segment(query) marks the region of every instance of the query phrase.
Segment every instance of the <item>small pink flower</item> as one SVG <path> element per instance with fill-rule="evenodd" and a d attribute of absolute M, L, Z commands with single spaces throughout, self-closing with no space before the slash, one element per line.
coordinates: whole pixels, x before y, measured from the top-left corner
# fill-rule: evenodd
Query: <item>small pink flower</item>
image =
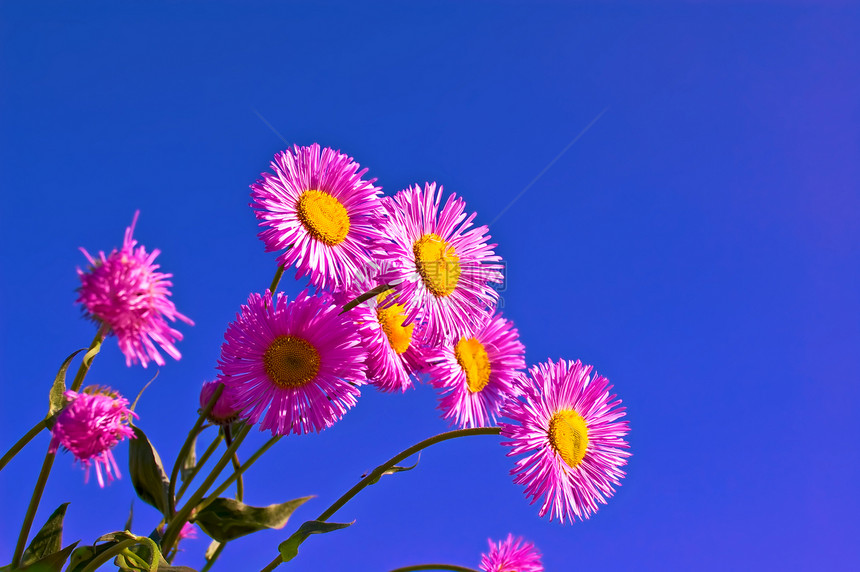
<path fill-rule="evenodd" d="M 197 529 L 192 523 L 186 522 L 181 529 L 178 536 L 177 540 L 190 539 L 195 539 L 198 537 L 197 533 Z"/>
<path fill-rule="evenodd" d="M 88 387 L 82 392 L 66 391 L 64 395 L 68 403 L 59 414 L 51 430 L 52 436 L 50 452 L 55 453 L 60 446 L 71 452 L 86 470 L 85 481 L 88 481 L 90 467 L 94 464 L 99 485 L 104 488 L 105 482 L 102 472 L 102 466 L 108 482 L 121 476 L 111 449 L 124 438 L 134 438 L 133 430 L 127 425 L 132 417 L 138 416 L 128 409 L 129 402 L 108 388 Z"/>
<path fill-rule="evenodd" d="M 260 430 L 270 429 L 273 435 L 300 434 L 320 431 L 332 425 L 357 403 L 361 386 L 366 383 L 365 371 L 366 351 L 360 346 L 360 338 L 350 318 L 334 304 L 331 295 L 325 292 L 315 296 L 306 289 L 291 301 L 281 292 L 274 299 L 268 289 L 263 295 L 251 294 L 234 321 L 227 328 L 218 366 L 222 374 L 219 378 L 233 395 L 242 417 L 255 424 L 262 419 Z"/>
<path fill-rule="evenodd" d="M 234 403 L 235 399 L 231 390 L 225 384 L 225 387 L 215 404 L 207 418 L 211 422 L 220 425 L 225 425 L 237 420 L 239 411 Z M 217 388 L 222 382 L 216 380 L 204 382 L 199 397 L 201 410 L 205 408 Z"/>
<path fill-rule="evenodd" d="M 168 299 L 171 274 L 158 272 L 159 265 L 153 263 L 160 253 L 157 249 L 148 254 L 143 246 L 138 246 L 132 236 L 139 212 L 134 215 L 131 226 L 126 229 L 122 248 L 106 255 L 102 250 L 97 258 L 92 257 L 87 251 L 81 248 L 91 266 L 85 271 L 78 269 L 81 284 L 77 301 L 82 305 L 88 317 L 106 324 L 117 337 L 120 349 L 125 356 L 127 365 L 140 362 L 145 368 L 150 360 L 159 365 L 165 364 L 155 344 L 176 360 L 182 356 L 173 343 L 183 338 L 182 334 L 169 326 L 166 320 L 174 321 L 178 319 L 193 326 L 191 319 L 176 311 L 175 305 Z"/>
<path fill-rule="evenodd" d="M 488 539 L 490 549 L 488 554 L 482 554 L 480 569 L 485 572 L 543 572 L 544 568 L 541 562 L 540 553 L 535 547 L 533 543 L 523 541 L 521 537 L 515 538 L 510 533 L 506 540 L 494 543 L 492 539 Z"/>
<path fill-rule="evenodd" d="M 561 360 L 555 364 L 551 360 L 530 368 L 528 382 L 523 386 L 524 392 L 521 398 L 510 400 L 503 409 L 503 413 L 512 423 L 500 423 L 502 436 L 511 440 L 501 444 L 510 447 L 509 456 L 521 455 L 511 472 L 514 476 L 514 483 L 525 485 L 525 493 L 532 503 L 542 499 L 539 515 L 543 516 L 548 512 L 551 521 L 557 517 L 563 522 L 586 519 L 611 497 L 625 474 L 622 468 L 630 455 L 625 437 L 629 430 L 621 400 L 609 392 L 612 388 L 607 379 L 597 374 L 591 375 L 592 368 L 579 362 Z"/>

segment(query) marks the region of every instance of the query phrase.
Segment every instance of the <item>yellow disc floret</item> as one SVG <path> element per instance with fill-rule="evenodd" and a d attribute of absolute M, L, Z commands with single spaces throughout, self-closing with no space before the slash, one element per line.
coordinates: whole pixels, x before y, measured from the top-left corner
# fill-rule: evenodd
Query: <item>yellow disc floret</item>
<path fill-rule="evenodd" d="M 577 467 L 582 461 L 586 453 L 588 445 L 588 429 L 584 418 L 573 410 L 560 410 L 553 415 L 550 420 L 548 433 L 550 442 L 553 448 L 571 469 Z"/>
<path fill-rule="evenodd" d="M 314 346 L 302 338 L 291 336 L 278 336 L 269 346 L 265 352 L 264 357 L 265 370 L 269 377 L 274 383 L 283 388 L 298 388 L 313 380 L 319 372 L 320 364 L 320 355 Z"/>
<path fill-rule="evenodd" d="M 338 199 L 324 191 L 312 190 L 305 190 L 300 197 L 297 204 L 297 216 L 311 235 L 316 239 L 330 246 L 339 245 L 346 237 L 350 228 L 350 220 L 346 208 Z"/>
<path fill-rule="evenodd" d="M 453 246 L 449 246 L 447 242 L 439 236 L 433 233 L 429 233 L 424 235 L 414 243 L 413 249 L 418 271 L 427 289 L 437 297 L 447 296 L 453 292 L 457 285 L 460 275 L 460 262 Z"/>
<path fill-rule="evenodd" d="M 380 325 L 386 336 L 389 343 L 397 354 L 403 354 L 409 348 L 412 338 L 414 323 L 404 326 L 403 323 L 405 319 L 405 306 L 398 304 L 394 304 L 384 308 L 380 306 L 391 291 L 385 291 L 377 297 L 377 318 Z"/>
<path fill-rule="evenodd" d="M 480 341 L 473 337 L 471 338 L 461 338 L 457 343 L 455 347 L 455 356 L 458 362 L 466 376 L 467 382 L 467 386 L 470 392 L 475 393 L 479 392 L 488 384 L 491 371 L 488 355 L 484 346 Z"/>

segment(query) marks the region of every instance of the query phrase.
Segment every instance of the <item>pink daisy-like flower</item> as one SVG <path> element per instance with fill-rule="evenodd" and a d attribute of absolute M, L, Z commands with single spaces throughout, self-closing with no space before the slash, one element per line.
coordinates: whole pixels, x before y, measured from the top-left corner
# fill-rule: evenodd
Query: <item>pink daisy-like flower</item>
<path fill-rule="evenodd" d="M 235 404 L 235 398 L 229 387 L 225 385 L 224 389 L 216 401 L 212 409 L 207 417 L 209 421 L 218 425 L 223 425 L 231 423 L 237 420 L 239 411 Z M 221 383 L 222 382 L 218 380 L 204 382 L 202 387 L 199 398 L 201 410 L 204 409 Z"/>
<path fill-rule="evenodd" d="M 403 190 L 389 200 L 383 201 L 389 216 L 386 234 L 394 241 L 379 254 L 384 267 L 377 280 L 393 286 L 398 295 L 398 302 L 404 305 L 408 324 L 417 320 L 423 324 L 425 341 L 432 345 L 470 335 L 485 323 L 497 300 L 498 294 L 489 284 L 502 282 L 500 257 L 494 256 L 486 225 L 469 230 L 476 215 L 465 215 L 465 201 L 452 194 L 441 208 L 442 187 L 429 182 L 422 190 L 418 185 Z"/>
<path fill-rule="evenodd" d="M 480 569 L 485 572 L 544 572 L 540 553 L 531 542 L 526 542 L 520 537 L 514 539 L 513 535 L 509 534 L 506 540 L 494 543 L 492 539 L 488 539 L 490 549 L 488 554 L 482 554 Z"/>
<path fill-rule="evenodd" d="M 294 147 L 276 155 L 271 165 L 274 174 L 263 173 L 261 179 L 251 186 L 252 206 L 263 230 L 259 233 L 267 252 L 282 251 L 277 260 L 284 267 L 297 266 L 297 279 L 310 274 L 310 283 L 319 288 L 346 288 L 373 266 L 373 252 L 378 242 L 385 240 L 381 228 L 384 216 L 379 199 L 381 189 L 373 185 L 376 179 L 366 181 L 361 178 L 368 169 L 359 170 L 359 165 L 346 155 L 315 143 L 309 147 Z"/>
<path fill-rule="evenodd" d="M 526 384 L 523 399 L 511 400 L 502 411 L 513 423 L 501 423 L 501 434 L 511 440 L 502 444 L 512 448 L 507 455 L 526 455 L 517 461 L 511 472 L 516 483 L 525 485 L 525 493 L 533 503 L 543 496 L 540 517 L 549 512 L 551 521 L 557 517 L 562 521 L 588 518 L 611 496 L 625 474 L 621 469 L 630 455 L 624 436 L 629 432 L 628 421 L 619 421 L 624 415 L 625 409 L 610 391 L 612 387 L 605 378 L 596 374 L 589 376 L 593 367 L 564 360 L 554 363 L 550 360 L 529 369 L 531 383 Z"/>
<path fill-rule="evenodd" d="M 231 392 L 242 417 L 255 424 L 263 417 L 260 430 L 270 429 L 275 434 L 319 432 L 335 423 L 355 404 L 360 392 L 358 387 L 366 382 L 365 369 L 366 351 L 360 346 L 360 338 L 350 318 L 342 314 L 327 292 L 313 297 L 306 289 L 289 303 L 286 295 L 279 293 L 274 301 L 269 290 L 263 295 L 251 294 L 247 303 L 227 329 L 218 366 L 223 375 L 218 378 Z"/>
<path fill-rule="evenodd" d="M 57 416 L 51 431 L 52 437 L 49 450 L 54 454 L 60 446 L 71 452 L 86 470 L 85 482 L 89 480 L 90 467 L 95 466 L 98 483 L 104 488 L 106 476 L 107 482 L 120 477 L 120 472 L 111 449 L 125 438 L 134 438 L 134 433 L 128 424 L 132 417 L 138 416 L 128 409 L 129 402 L 110 389 L 92 386 L 86 388 L 80 393 L 69 390 L 63 394 L 68 403 Z M 103 467 L 105 476 L 101 473 Z"/>
<path fill-rule="evenodd" d="M 439 408 L 443 411 L 443 418 L 464 427 L 484 427 L 495 422 L 496 416 L 505 401 L 519 393 L 520 380 L 526 367 L 524 356 L 525 349 L 512 322 L 498 314 L 472 336 L 461 337 L 454 343 L 449 343 L 427 352 L 427 360 L 430 365 L 428 372 L 432 384 L 441 391 Z"/>
<path fill-rule="evenodd" d="M 348 312 L 357 327 L 362 340 L 362 344 L 368 352 L 367 365 L 367 382 L 384 392 L 405 391 L 412 387 L 417 374 L 425 367 L 424 348 L 419 344 L 420 334 L 415 332 L 416 323 L 404 325 L 405 315 L 403 306 L 396 303 L 386 306 L 382 302 L 393 293 L 389 290 L 360 304 Z M 336 296 L 337 301 L 348 301 L 373 288 L 373 284 L 366 281 L 352 293 L 344 293 Z"/>
<path fill-rule="evenodd" d="M 150 360 L 163 367 L 165 363 L 155 344 L 177 361 L 182 356 L 173 343 L 183 339 L 182 334 L 169 326 L 166 320 L 174 321 L 178 319 L 192 326 L 194 322 L 177 311 L 175 305 L 169 299 L 172 274 L 159 272 L 154 260 L 161 252 L 157 249 L 148 254 L 142 245 L 135 248 L 138 242 L 131 237 L 140 211 L 136 211 L 131 226 L 126 229 L 122 248 L 107 255 L 102 251 L 96 259 L 81 247 L 90 265 L 86 271 L 78 269 L 81 284 L 77 301 L 82 305 L 88 317 L 107 325 L 117 337 L 120 349 L 125 356 L 127 365 L 140 362 L 145 368 Z"/>

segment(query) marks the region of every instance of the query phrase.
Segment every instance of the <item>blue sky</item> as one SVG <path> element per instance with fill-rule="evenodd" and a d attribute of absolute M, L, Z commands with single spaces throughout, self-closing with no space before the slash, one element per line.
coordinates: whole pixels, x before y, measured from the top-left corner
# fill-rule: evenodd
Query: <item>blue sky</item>
<path fill-rule="evenodd" d="M 86 4 L 0 3 L 0 296 L 0 378 L 7 395 L 0 403 L 3 450 L 44 414 L 48 387 L 63 357 L 92 340 L 93 329 L 74 304 L 81 245 L 91 252 L 118 247 L 136 208 L 141 210 L 136 236 L 174 276 L 174 302 L 197 323 L 183 330 L 182 361 L 167 363 L 141 401 L 139 422 L 164 458 L 173 460 L 195 415 L 199 385 L 213 376 L 224 330 L 250 292 L 267 288 L 276 265 L 259 240 L 247 189 L 286 143 L 330 145 L 356 158 L 390 195 L 410 184 L 436 181 L 464 197 L 480 224 L 488 224 L 509 272 L 503 310 L 518 326 L 529 365 L 551 358 L 581 359 L 609 378 L 628 409 L 633 457 L 618 493 L 588 522 L 562 526 L 539 518 L 508 474 L 512 464 L 494 437 L 463 439 L 428 450 L 414 472 L 385 477 L 335 516 L 356 525 L 305 543 L 291 570 L 382 570 L 433 560 L 476 567 L 488 537 L 522 534 L 543 550 L 546 569 L 844 569 L 860 565 L 857 425 L 860 403 L 860 10 L 847 4 L 666 2 L 647 3 L 473 2 L 394 3 L 94 2 Z M 276 545 L 304 520 L 315 517 L 364 473 L 406 446 L 445 429 L 432 387 L 423 386 L 400 397 L 368 391 L 341 422 L 319 435 L 285 438 L 247 475 L 247 502 L 263 505 L 316 493 L 284 530 L 261 533 L 230 544 L 221 559 L 221 570 L 257 570 L 276 555 Z M 84 478 L 69 454 L 58 456 L 36 523 L 69 499 L 66 540 L 87 540 L 123 526 L 133 494 L 127 475 L 104 490 Z M 43 434 L 1 473 L 0 561 L 8 562 L 47 441 Z M 96 360 L 88 381 L 112 386 L 132 398 L 157 370 L 126 367 L 113 339 Z M 207 541 L 188 541 L 176 562 L 199 568 Z M 496 221 L 497 215 L 597 116 L 601 117 Z M 135 532 L 147 534 L 157 520 L 156 511 L 137 501 Z M 291 277 L 281 283 L 289 294 L 301 288 Z M 125 467 L 126 444 L 115 452 Z"/>

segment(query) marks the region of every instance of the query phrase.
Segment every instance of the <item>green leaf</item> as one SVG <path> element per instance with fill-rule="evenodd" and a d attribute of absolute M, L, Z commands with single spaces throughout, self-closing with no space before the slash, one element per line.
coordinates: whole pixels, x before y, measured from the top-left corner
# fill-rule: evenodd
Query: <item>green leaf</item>
<path fill-rule="evenodd" d="M 409 466 L 393 466 L 386 470 L 378 477 L 369 482 L 368 485 L 376 484 L 382 476 L 411 470 L 415 468 L 420 460 L 420 453 L 419 457 L 413 465 Z"/>
<path fill-rule="evenodd" d="M 71 554 L 77 545 L 79 541 L 77 541 L 72 544 L 56 552 L 46 555 L 38 560 L 29 565 L 25 565 L 24 569 L 30 572 L 60 572 Z"/>
<path fill-rule="evenodd" d="M 292 500 L 284 503 L 270 505 L 266 507 L 253 507 L 229 498 L 218 498 L 197 513 L 195 517 L 195 523 L 208 535 L 215 540 L 225 542 L 264 529 L 280 529 L 285 525 L 293 512 L 300 506 L 313 497 L 309 496 Z"/>
<path fill-rule="evenodd" d="M 298 547 L 312 534 L 326 533 L 347 527 L 353 524 L 355 521 L 348 523 L 336 523 L 313 520 L 303 523 L 299 529 L 285 541 L 279 544 L 278 549 L 283 562 L 287 562 L 293 559 L 298 553 Z"/>
<path fill-rule="evenodd" d="M 79 572 L 85 568 L 87 564 L 108 549 L 122 541 L 131 538 L 136 538 L 134 535 L 126 531 L 118 531 L 103 535 L 96 540 L 92 546 L 84 546 L 75 548 L 72 552 L 69 565 L 66 572 Z"/>
<path fill-rule="evenodd" d="M 56 553 L 62 549 L 62 542 L 63 520 L 69 503 L 63 503 L 51 514 L 44 525 L 37 533 L 23 555 L 21 562 L 22 566 L 27 566 L 49 555 Z"/>
<path fill-rule="evenodd" d="M 134 500 L 132 499 L 130 506 L 129 514 L 125 525 L 124 530 L 129 531 L 131 530 L 132 526 L 133 518 L 134 504 Z"/>
<path fill-rule="evenodd" d="M 180 477 L 183 482 L 185 482 L 196 466 L 196 444 L 199 433 L 195 435 L 191 441 L 189 449 L 180 469 Z"/>
<path fill-rule="evenodd" d="M 63 395 L 66 390 L 66 373 L 74 357 L 87 348 L 82 348 L 69 355 L 62 364 L 56 376 L 49 394 L 49 416 L 53 415 L 62 409 L 65 405 L 65 399 Z"/>
<path fill-rule="evenodd" d="M 136 438 L 130 440 L 129 455 L 129 471 L 133 486 L 139 498 L 159 510 L 169 521 L 170 520 L 168 499 L 169 491 L 169 480 L 165 472 L 158 453 L 140 428 L 132 426 Z"/>

